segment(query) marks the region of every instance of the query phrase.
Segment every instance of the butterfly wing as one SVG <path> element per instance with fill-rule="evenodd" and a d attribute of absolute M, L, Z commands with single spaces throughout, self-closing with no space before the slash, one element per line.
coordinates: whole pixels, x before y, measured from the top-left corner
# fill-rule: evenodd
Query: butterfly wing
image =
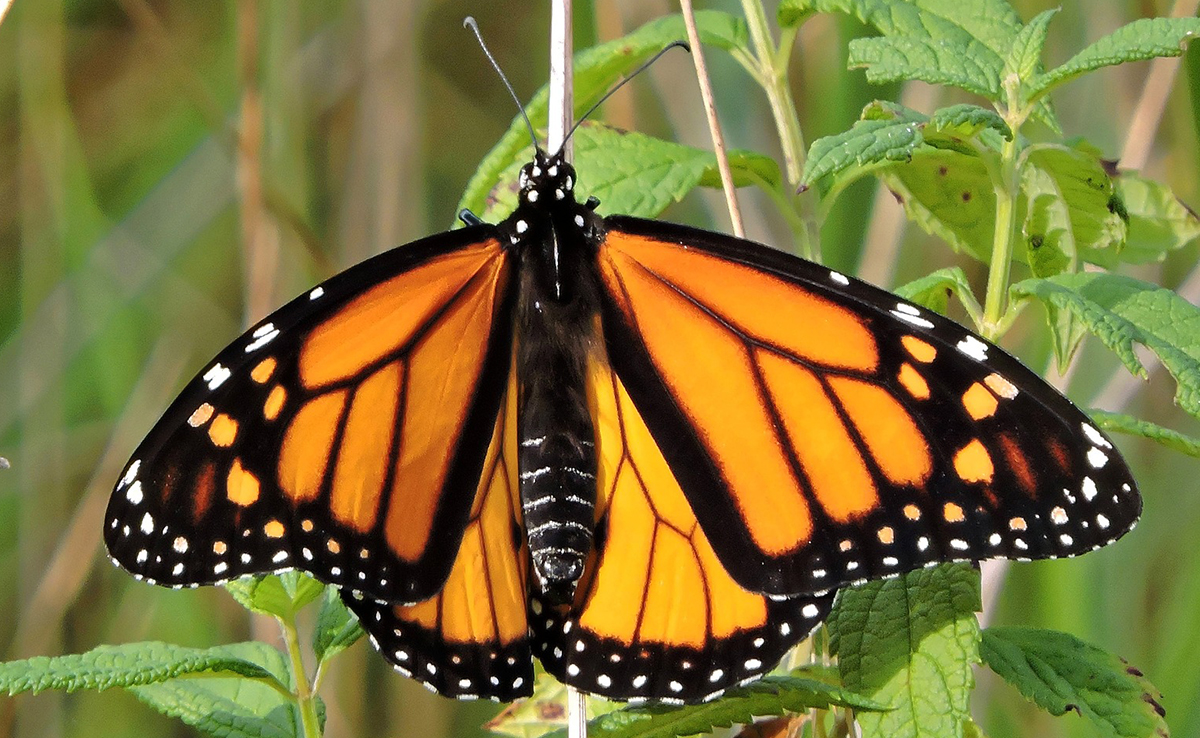
<path fill-rule="evenodd" d="M 516 459 L 516 411 L 515 384 L 510 384 L 506 401 L 495 423 L 484 467 L 464 535 L 447 582 L 436 596 L 414 605 L 394 605 L 352 595 L 343 590 L 343 600 L 356 613 L 376 648 L 401 673 L 419 680 L 441 695 L 460 698 L 481 697 L 509 701 L 532 693 L 533 672 L 528 634 L 526 582 L 528 574 L 528 551 L 521 525 Z"/>
<path fill-rule="evenodd" d="M 609 360 L 655 439 L 720 561 L 743 588 L 779 595 L 817 592 L 942 561 L 1071 556 L 1096 548 L 1127 532 L 1140 513 L 1140 500 L 1126 466 L 1109 441 L 1082 412 L 1012 357 L 952 322 L 872 286 L 751 242 L 659 222 L 609 217 L 597 261 L 603 285 L 602 317 Z"/>
<path fill-rule="evenodd" d="M 479 226 L 428 238 L 368 260 L 289 303 L 223 351 L 180 395 L 138 448 L 112 496 L 105 518 L 105 539 L 112 559 L 140 578 L 175 586 L 215 583 L 247 574 L 299 567 L 328 582 L 392 601 L 413 602 L 435 595 L 447 579 L 468 520 L 506 386 L 511 350 L 512 312 L 511 265 L 492 228 Z"/>
<path fill-rule="evenodd" d="M 596 427 L 598 501 L 596 544 L 573 608 L 559 609 L 535 600 L 531 616 L 536 652 L 546 669 L 563 682 L 587 691 L 618 699 L 650 699 L 692 702 L 714 698 L 731 686 L 756 678 L 774 667 L 789 648 L 809 634 L 827 616 L 834 593 L 777 600 L 743 589 L 727 573 L 660 448 L 623 384 L 605 362 L 593 360 L 589 378 L 589 405 Z"/>

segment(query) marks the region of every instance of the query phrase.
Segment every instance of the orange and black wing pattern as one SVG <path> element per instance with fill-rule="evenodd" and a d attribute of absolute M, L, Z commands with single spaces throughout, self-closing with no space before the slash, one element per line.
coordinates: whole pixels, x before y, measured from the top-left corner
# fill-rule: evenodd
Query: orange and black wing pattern
<path fill-rule="evenodd" d="M 527 608 L 528 552 L 522 527 L 516 463 L 516 398 L 515 376 L 494 426 L 483 469 L 467 523 L 448 579 L 438 594 L 414 605 L 395 605 L 343 592 L 343 600 L 358 616 L 376 648 L 402 674 L 417 679 L 441 695 L 466 699 L 483 697 L 507 702 L 531 693 L 534 676 L 528 634 Z"/>
<path fill-rule="evenodd" d="M 507 385 L 511 359 L 513 287 L 512 265 L 493 228 L 481 226 L 438 235 L 380 255 L 338 275 L 280 309 L 226 349 L 188 385 L 135 452 L 112 497 L 105 518 L 105 540 L 113 561 L 143 579 L 171 587 L 215 583 L 250 574 L 300 567 L 329 583 L 395 603 L 425 600 L 442 590 L 472 519 Z"/>
<path fill-rule="evenodd" d="M 944 561 L 1067 557 L 1091 550 L 1119 537 L 1134 524 L 1142 506 L 1131 475 L 1110 441 L 1077 408 L 1008 354 L 942 317 L 857 280 L 750 242 L 656 221 L 611 217 L 598 250 L 598 269 L 603 288 L 601 317 L 609 361 L 670 468 L 720 563 L 746 589 L 781 596 L 819 592 Z"/>
<path fill-rule="evenodd" d="M 601 360 L 591 362 L 587 399 L 596 427 L 598 505 L 596 544 L 573 606 L 559 609 L 535 598 L 531 617 L 536 653 L 549 673 L 581 690 L 623 700 L 698 701 L 714 698 L 730 687 L 751 680 L 774 668 L 786 651 L 809 634 L 827 616 L 835 593 L 775 599 L 747 590 L 734 581 L 712 547 L 711 536 L 698 524 L 697 516 L 645 420 L 617 375 Z"/>

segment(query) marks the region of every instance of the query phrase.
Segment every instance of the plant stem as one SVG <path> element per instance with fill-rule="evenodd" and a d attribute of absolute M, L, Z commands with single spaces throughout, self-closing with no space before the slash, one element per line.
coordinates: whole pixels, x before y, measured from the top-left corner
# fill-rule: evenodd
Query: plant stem
<path fill-rule="evenodd" d="M 298 635 L 294 620 L 277 616 L 276 618 L 283 632 L 285 643 L 289 658 L 295 689 L 294 696 L 298 706 L 304 738 L 320 738 L 321 732 L 316 706 L 315 696 L 312 690 L 305 671 Z"/>
<path fill-rule="evenodd" d="M 752 73 L 762 85 L 766 93 L 783 152 L 786 186 L 794 193 L 799 184 L 804 164 L 806 146 L 788 80 L 787 67 L 797 28 L 783 29 L 778 47 L 772 41 L 765 10 L 761 0 L 741 0 L 754 54 Z M 817 256 L 818 227 L 808 205 L 811 197 L 792 201 L 800 216 L 798 226 L 793 226 L 801 255 L 811 259 Z"/>
<path fill-rule="evenodd" d="M 1006 300 L 1016 228 L 1016 206 L 1020 188 L 1018 164 L 1019 150 L 1019 137 L 1018 132 L 1026 117 L 1026 110 L 1020 107 L 1017 96 L 1017 86 L 1020 82 L 1015 77 L 1004 82 L 1008 93 L 1008 104 L 1005 117 L 1013 137 L 1003 144 L 995 189 L 996 205 L 994 235 L 981 330 L 982 334 L 990 340 L 995 340 L 1001 331 L 1006 306 Z"/>

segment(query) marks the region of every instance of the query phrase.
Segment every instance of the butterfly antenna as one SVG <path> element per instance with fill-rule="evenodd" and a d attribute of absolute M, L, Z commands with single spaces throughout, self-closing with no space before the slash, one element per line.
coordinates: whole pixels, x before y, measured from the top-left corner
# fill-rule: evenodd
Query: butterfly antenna
<path fill-rule="evenodd" d="M 536 133 L 524 107 L 511 84 L 487 46 L 483 39 L 477 23 L 473 17 L 467 16 L 462 24 L 473 32 L 482 50 L 514 100 L 528 128 L 535 149 L 539 148 Z"/>
<path fill-rule="evenodd" d="M 663 48 L 647 61 L 617 83 L 598 101 L 590 107 L 587 111 L 571 128 L 564 140 L 569 140 L 581 123 L 588 119 L 598 108 L 627 83 L 651 66 L 662 56 L 673 48 L 680 47 L 690 52 L 690 47 L 685 41 L 674 41 Z"/>

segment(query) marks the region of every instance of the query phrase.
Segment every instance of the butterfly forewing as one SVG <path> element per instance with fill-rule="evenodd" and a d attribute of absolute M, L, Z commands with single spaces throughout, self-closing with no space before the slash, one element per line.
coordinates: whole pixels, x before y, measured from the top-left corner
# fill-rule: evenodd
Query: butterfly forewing
<path fill-rule="evenodd" d="M 749 242 L 656 222 L 610 217 L 598 261 L 606 292 L 603 319 L 610 360 L 656 439 L 722 563 L 743 587 L 779 595 L 815 592 L 936 562 L 996 557 L 1045 558 L 1079 554 L 1113 540 L 1133 526 L 1141 501 L 1120 455 L 1083 413 L 1010 356 L 945 319 L 856 280 Z"/>
<path fill-rule="evenodd" d="M 460 492 L 477 486 L 507 378 L 511 338 L 510 266 L 506 254 L 485 228 L 432 237 L 369 260 L 292 301 L 226 349 L 188 386 L 139 447 L 118 484 L 106 515 L 105 537 L 113 560 L 140 577 L 171 586 L 213 583 L 246 574 L 300 567 L 327 581 L 393 601 L 422 601 L 437 592 L 449 573 L 471 506 L 471 496 Z"/>

